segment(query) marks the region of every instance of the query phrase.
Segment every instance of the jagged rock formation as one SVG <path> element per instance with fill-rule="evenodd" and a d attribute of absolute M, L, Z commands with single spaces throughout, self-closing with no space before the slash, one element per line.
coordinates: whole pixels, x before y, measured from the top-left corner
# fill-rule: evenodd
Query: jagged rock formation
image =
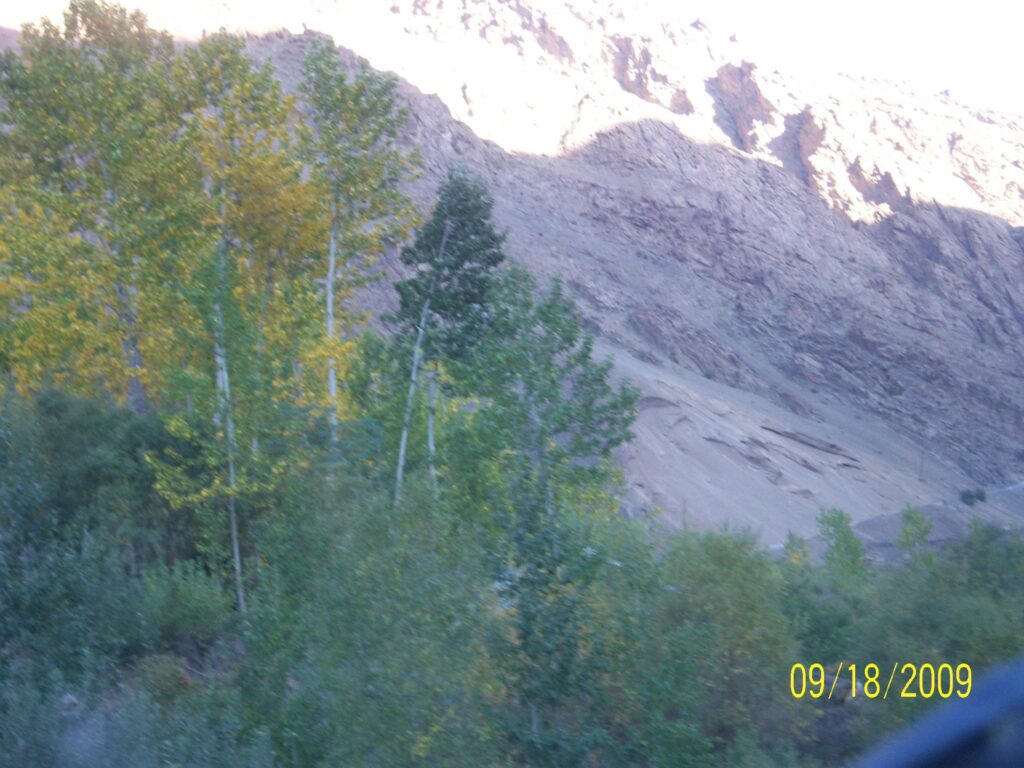
<path fill-rule="evenodd" d="M 412 116 L 402 140 L 421 149 L 425 174 L 411 191 L 427 203 L 447 167 L 457 162 L 484 176 L 494 190 L 497 218 L 509 231 L 509 251 L 540 274 L 565 280 L 620 369 L 645 389 L 635 443 L 622 453 L 628 479 L 627 512 L 642 513 L 658 506 L 670 523 L 726 521 L 754 526 L 771 543 L 790 530 L 808 533 L 820 506 L 840 505 L 860 519 L 896 512 L 907 501 L 949 502 L 967 485 L 1009 483 L 1024 474 L 1024 148 L 1019 118 L 967 108 L 944 97 L 921 97 L 886 83 L 837 77 L 823 85 L 760 69 L 735 43 L 718 40 L 701 25 L 614 7 L 604 0 L 553 4 L 524 0 L 403 0 L 377 5 L 342 1 L 332 10 L 293 5 L 290 17 L 329 35 L 378 68 L 397 72 Z M 307 36 L 279 33 L 251 39 L 252 55 L 275 61 L 285 82 L 294 84 Z M 992 493 L 991 515 L 1024 518 L 1024 496 Z M 246 25 L 243 5 L 231 16 L 227 27 Z M 187 22 L 213 29 L 226 19 Z"/>

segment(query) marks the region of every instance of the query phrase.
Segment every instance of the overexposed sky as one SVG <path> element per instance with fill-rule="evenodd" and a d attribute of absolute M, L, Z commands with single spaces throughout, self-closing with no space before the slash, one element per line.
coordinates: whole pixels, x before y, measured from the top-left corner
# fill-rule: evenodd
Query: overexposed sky
<path fill-rule="evenodd" d="M 703 0 L 685 4 L 675 0 L 649 0 L 652 7 L 685 8 L 719 34 L 736 33 L 740 43 L 751 51 L 754 59 L 788 72 L 839 72 L 907 82 L 920 93 L 934 93 L 948 89 L 953 97 L 965 103 L 1024 114 L 1021 35 L 1024 28 L 1024 4 L 1007 0 L 972 0 L 968 2 L 888 0 Z"/>
<path fill-rule="evenodd" d="M 825 75 L 840 72 L 905 82 L 922 94 L 946 90 L 963 103 L 1024 114 L 1024 88 L 1021 84 L 1021 33 L 1024 28 L 1024 4 L 1010 0 L 973 0 L 966 2 L 903 0 L 620 0 L 624 13 L 641 4 L 647 12 L 677 19 L 700 19 L 719 35 L 733 34 L 759 65 L 797 74 Z M 175 31 L 190 18 L 216 16 L 219 9 L 242 6 L 254 23 L 293 27 L 300 8 L 319 4 L 308 0 L 248 0 L 144 0 L 152 22 Z M 67 0 L 0 0 L 0 26 L 18 26 L 26 21 L 36 21 L 44 14 L 59 20 Z M 321 0 L 324 11 L 334 6 L 334 0 Z M 559 0 L 538 0 L 536 7 L 541 7 Z M 382 3 L 390 0 L 362 0 L 367 3 Z M 132 0 L 121 0 L 124 5 L 132 8 Z"/>

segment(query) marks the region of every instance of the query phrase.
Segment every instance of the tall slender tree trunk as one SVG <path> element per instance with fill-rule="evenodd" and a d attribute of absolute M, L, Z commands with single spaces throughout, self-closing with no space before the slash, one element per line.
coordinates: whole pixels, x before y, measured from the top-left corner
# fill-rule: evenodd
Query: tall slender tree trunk
<path fill-rule="evenodd" d="M 218 276 L 217 295 L 214 302 L 214 349 L 216 372 L 216 386 L 219 416 L 224 428 L 227 452 L 228 483 L 229 493 L 228 503 L 229 521 L 237 604 L 240 612 L 244 613 L 246 609 L 238 526 L 236 500 L 237 481 L 236 472 L 236 459 L 237 451 L 226 342 L 226 325 L 221 297 L 227 294 L 226 277 L 228 243 L 226 234 L 222 231 L 218 251 Z M 224 215 L 224 206 L 222 202 L 221 209 L 222 222 Z"/>
<path fill-rule="evenodd" d="M 394 506 L 397 510 L 400 501 L 404 472 L 405 459 L 415 394 L 417 386 L 417 377 L 422 355 L 422 344 L 435 283 L 433 279 L 422 309 L 414 348 L 409 390 L 408 389 L 399 448 L 394 498 Z M 450 221 L 446 221 L 439 250 L 438 260 L 443 257 L 451 227 Z"/>
<path fill-rule="evenodd" d="M 246 609 L 242 572 L 236 502 L 237 481 L 236 476 L 236 443 L 227 359 L 227 353 L 224 341 L 222 309 L 219 300 L 215 306 L 215 320 L 220 327 L 215 344 L 215 357 L 217 372 L 217 385 L 219 406 L 224 427 L 226 440 L 229 496 L 228 500 L 229 522 L 235 580 L 237 604 L 240 612 L 244 613 Z"/>
<path fill-rule="evenodd" d="M 273 264 L 268 262 L 264 277 L 265 287 L 261 299 L 258 317 L 256 324 L 259 334 L 256 343 L 254 370 L 255 374 L 253 395 L 256 402 L 262 402 L 264 398 L 264 374 L 263 361 L 266 344 L 266 334 L 265 329 L 267 308 L 271 297 L 273 280 Z M 257 409 L 253 423 L 250 443 L 253 459 L 258 456 L 260 448 L 260 435 L 262 423 L 262 416 Z"/>
<path fill-rule="evenodd" d="M 329 258 L 326 280 L 326 329 L 328 345 L 333 346 L 336 330 L 334 300 L 337 260 L 337 201 L 332 198 L 331 211 L 331 223 L 328 254 Z M 328 357 L 328 372 L 327 391 L 330 408 L 329 419 L 331 444 L 336 447 L 338 443 L 338 417 L 337 413 L 338 405 L 336 360 L 332 350 Z"/>
<path fill-rule="evenodd" d="M 428 392 L 428 415 L 427 432 L 428 464 L 435 503 L 439 498 L 439 487 L 435 463 L 435 421 L 437 386 L 437 369 L 435 365 L 429 373 L 430 380 Z"/>
<path fill-rule="evenodd" d="M 118 304 L 117 316 L 123 327 L 121 346 L 128 373 L 126 388 L 126 398 L 130 409 L 137 415 L 145 415 L 149 410 L 149 401 L 142 379 L 144 366 L 138 340 L 137 328 L 138 324 L 134 297 L 137 291 L 134 286 L 129 287 L 117 282 L 115 288 Z"/>
<path fill-rule="evenodd" d="M 132 275 L 132 285 L 127 285 L 119 280 L 114 285 L 117 302 L 116 316 L 123 327 L 121 346 L 128 371 L 128 377 L 125 395 L 130 408 L 136 415 L 144 415 L 149 409 L 148 398 L 142 381 L 143 363 L 137 335 L 137 315 L 135 307 L 135 297 L 138 291 Z M 109 174 L 106 164 L 101 160 L 99 166 L 103 183 L 103 200 L 107 210 L 107 217 L 113 219 L 113 212 L 119 197 L 111 188 Z M 97 232 L 92 233 L 114 262 L 118 273 L 123 276 L 122 259 L 122 252 L 119 245 L 112 245 L 110 239 Z M 133 270 L 138 268 L 139 262 L 137 256 L 131 260 Z"/>
<path fill-rule="evenodd" d="M 408 438 L 417 384 L 418 370 L 420 365 L 422 344 L 430 303 L 429 297 L 424 303 L 421 313 L 417 336 L 414 348 L 412 366 L 403 420 L 403 424 L 399 447 L 394 498 L 394 508 L 398 507 L 401 495 Z"/>
<path fill-rule="evenodd" d="M 529 419 L 534 432 L 532 438 L 533 445 L 532 458 L 538 473 L 538 485 L 544 496 L 544 508 L 547 515 L 552 518 L 555 512 L 553 490 L 550 481 L 550 468 L 548 452 L 545 447 L 546 441 L 543 424 L 534 404 L 531 400 L 528 404 Z M 529 399 L 529 392 L 524 381 L 520 377 L 520 384 L 524 398 Z"/>

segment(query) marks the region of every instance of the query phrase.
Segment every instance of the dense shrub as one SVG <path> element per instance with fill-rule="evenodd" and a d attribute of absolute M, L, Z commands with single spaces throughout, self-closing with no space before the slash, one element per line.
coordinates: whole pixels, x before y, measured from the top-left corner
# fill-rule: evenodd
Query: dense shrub
<path fill-rule="evenodd" d="M 978 502 L 985 502 L 987 499 L 987 495 L 984 489 L 966 489 L 961 492 L 959 497 L 962 503 L 971 506 Z"/>
<path fill-rule="evenodd" d="M 178 560 L 170 569 L 158 564 L 142 574 L 142 600 L 145 619 L 153 625 L 161 645 L 168 649 L 179 648 L 188 643 L 194 643 L 201 647 L 208 647 L 219 635 L 222 628 L 231 615 L 231 599 L 218 579 L 205 572 L 198 563 Z"/>
<path fill-rule="evenodd" d="M 0 768 L 161 768 L 165 766 L 189 766 L 193 768 L 270 768 L 278 764 L 263 733 L 244 734 L 239 714 L 243 705 L 234 693 L 214 690 L 201 691 L 172 705 L 162 705 L 146 692 L 122 688 L 109 691 L 101 698 L 57 684 L 39 687 L 25 680 L 8 680 L 0 700 Z"/>
<path fill-rule="evenodd" d="M 438 500 L 424 471 L 410 473 L 402 506 L 392 507 L 390 472 L 379 472 L 379 429 L 360 421 L 340 425 L 339 461 L 296 464 L 263 502 L 269 510 L 249 532 L 258 554 L 252 564 L 250 609 L 239 616 L 222 576 L 196 558 L 183 529 L 144 485 L 152 480 L 129 439 L 135 417 L 107 406 L 48 393 L 40 400 L 7 399 L 0 428 L 0 766 L 95 765 L 99 748 L 107 765 L 501 765 L 527 750 L 509 739 L 530 739 L 530 703 L 515 687 L 534 680 L 529 695 L 544 703 L 545 739 L 529 748 L 551 764 L 764 766 L 834 764 L 919 715 L 930 702 L 888 702 L 884 708 L 792 700 L 787 687 L 792 662 L 966 661 L 979 672 L 1024 647 L 1024 544 L 1020 537 L 978 523 L 963 541 L 938 549 L 928 544 L 929 523 L 915 507 L 904 508 L 899 557 L 889 567 L 872 567 L 844 512 L 827 509 L 818 520 L 826 551 L 819 565 L 801 540 L 791 536 L 782 558 L 771 557 L 746 533 L 677 533 L 655 541 L 645 527 L 616 519 L 609 486 L 565 485 L 556 516 L 515 519 L 494 512 L 513 498 L 484 441 L 462 447 L 469 468 L 484 468 L 502 497 L 452 477 L 452 497 Z M 516 598 L 504 585 L 511 553 L 536 560 L 534 602 L 550 651 L 524 649 Z M 135 496 L 146 513 L 168 515 L 146 546 L 132 546 Z M 573 674 L 515 677 L 524 663 L 549 657 L 572 662 Z M 55 443 L 60 433 L 91 456 L 66 461 Z M 106 429 L 87 450 L 78 431 Z M 457 419 L 458 433 L 473 437 L 473 418 Z"/>

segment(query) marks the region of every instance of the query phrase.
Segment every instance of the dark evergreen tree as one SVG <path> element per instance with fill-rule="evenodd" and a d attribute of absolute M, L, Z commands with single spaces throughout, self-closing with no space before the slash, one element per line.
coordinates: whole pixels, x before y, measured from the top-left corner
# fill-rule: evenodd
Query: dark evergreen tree
<path fill-rule="evenodd" d="M 422 316 L 428 330 L 425 334 L 425 355 L 429 360 L 437 356 L 460 357 L 484 330 L 486 302 L 494 271 L 506 258 L 502 249 L 504 235 L 497 232 L 492 221 L 493 200 L 485 185 L 458 168 L 451 172 L 439 192 L 439 198 L 430 219 L 418 232 L 413 244 L 403 249 L 401 257 L 403 263 L 417 270 L 411 277 L 396 284 L 400 299 L 399 319 L 407 329 L 418 329 Z"/>
<path fill-rule="evenodd" d="M 401 300 L 396 317 L 406 333 L 415 336 L 408 389 L 397 461 L 394 501 L 396 507 L 401 496 L 409 431 L 421 362 L 425 359 L 435 363 L 442 357 L 456 359 L 465 356 L 484 332 L 487 325 L 486 303 L 494 269 L 504 260 L 502 245 L 504 237 L 496 231 L 491 220 L 493 200 L 483 183 L 460 170 L 453 170 L 440 190 L 438 202 L 429 221 L 418 233 L 413 244 L 402 250 L 402 262 L 417 269 L 411 277 L 395 284 Z M 437 365 L 430 373 L 428 416 L 428 448 L 430 473 L 436 497 L 438 490 L 435 462 L 434 420 L 437 388 Z"/>

